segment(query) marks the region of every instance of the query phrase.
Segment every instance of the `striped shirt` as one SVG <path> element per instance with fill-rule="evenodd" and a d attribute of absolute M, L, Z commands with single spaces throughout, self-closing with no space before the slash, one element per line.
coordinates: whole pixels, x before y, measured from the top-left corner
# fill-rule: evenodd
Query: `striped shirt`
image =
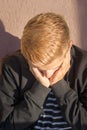
<path fill-rule="evenodd" d="M 35 122 L 34 130 L 72 130 L 72 129 L 67 123 L 64 119 L 61 112 L 60 108 L 58 104 L 55 96 L 52 91 L 48 94 L 48 96 L 44 105 L 44 114 L 40 116 L 40 117 L 36 123 Z"/>

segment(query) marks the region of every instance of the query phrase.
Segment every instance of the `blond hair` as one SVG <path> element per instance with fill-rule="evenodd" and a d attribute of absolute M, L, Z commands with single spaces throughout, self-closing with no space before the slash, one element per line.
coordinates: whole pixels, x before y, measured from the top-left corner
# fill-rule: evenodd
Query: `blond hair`
<path fill-rule="evenodd" d="M 30 20 L 29 21 L 26 25 L 24 29 L 22 38 L 21 39 L 21 51 L 26 59 L 32 62 L 33 63 L 38 63 L 38 62 L 42 64 L 47 64 L 51 62 L 55 57 L 59 57 L 64 54 L 63 53 L 64 49 L 68 47 L 69 45 L 69 40 L 70 38 L 68 25 L 67 24 L 63 17 L 54 13 L 43 13 L 45 14 L 40 14 L 36 16 Z"/>

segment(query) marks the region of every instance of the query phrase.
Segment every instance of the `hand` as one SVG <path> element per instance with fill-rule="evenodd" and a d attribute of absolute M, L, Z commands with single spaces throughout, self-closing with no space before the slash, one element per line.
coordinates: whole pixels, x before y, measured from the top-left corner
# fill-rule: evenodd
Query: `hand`
<path fill-rule="evenodd" d="M 30 67 L 30 70 L 35 77 L 43 86 L 48 87 L 50 86 L 50 82 L 48 78 L 44 75 L 41 73 L 39 69 L 34 67 Z"/>
<path fill-rule="evenodd" d="M 58 70 L 56 70 L 50 79 L 50 84 L 51 86 L 62 79 L 63 79 L 63 78 L 69 69 L 70 67 L 70 52 L 68 51 L 64 60 L 59 69 L 58 67 Z"/>

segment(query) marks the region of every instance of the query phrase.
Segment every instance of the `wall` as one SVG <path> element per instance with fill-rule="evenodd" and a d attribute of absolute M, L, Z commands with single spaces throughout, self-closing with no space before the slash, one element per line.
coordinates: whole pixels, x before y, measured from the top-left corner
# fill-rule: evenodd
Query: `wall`
<path fill-rule="evenodd" d="M 87 11 L 86 10 L 87 1 L 85 0 L 0 0 L 0 57 L 2 57 L 9 53 L 14 51 L 20 48 L 20 41 L 24 26 L 29 19 L 39 13 L 46 12 L 54 12 L 63 15 L 67 21 L 69 25 L 71 33 L 71 39 L 73 39 L 74 44 L 76 44 L 78 46 L 82 47 L 82 48 L 87 50 L 87 46 L 86 42 L 87 38 L 86 36 L 87 32 L 87 27 L 85 27 L 86 24 L 87 23 L 83 21 L 87 19 L 86 18 L 87 14 L 83 12 Z M 84 13 L 84 17 L 83 15 Z"/>

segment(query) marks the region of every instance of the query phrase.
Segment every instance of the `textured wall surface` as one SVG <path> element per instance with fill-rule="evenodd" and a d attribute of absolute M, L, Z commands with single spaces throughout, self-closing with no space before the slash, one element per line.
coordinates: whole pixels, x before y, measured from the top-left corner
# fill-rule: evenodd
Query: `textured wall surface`
<path fill-rule="evenodd" d="M 63 15 L 67 21 L 69 25 L 71 33 L 71 38 L 75 44 L 87 50 L 87 43 L 86 45 L 87 37 L 87 30 L 86 23 L 87 25 L 86 19 L 87 15 L 86 13 L 87 1 L 85 0 L 0 0 L 0 57 L 2 57 L 7 54 L 11 52 L 20 48 L 20 41 L 24 26 L 29 19 L 39 13 L 46 12 L 54 12 Z"/>

